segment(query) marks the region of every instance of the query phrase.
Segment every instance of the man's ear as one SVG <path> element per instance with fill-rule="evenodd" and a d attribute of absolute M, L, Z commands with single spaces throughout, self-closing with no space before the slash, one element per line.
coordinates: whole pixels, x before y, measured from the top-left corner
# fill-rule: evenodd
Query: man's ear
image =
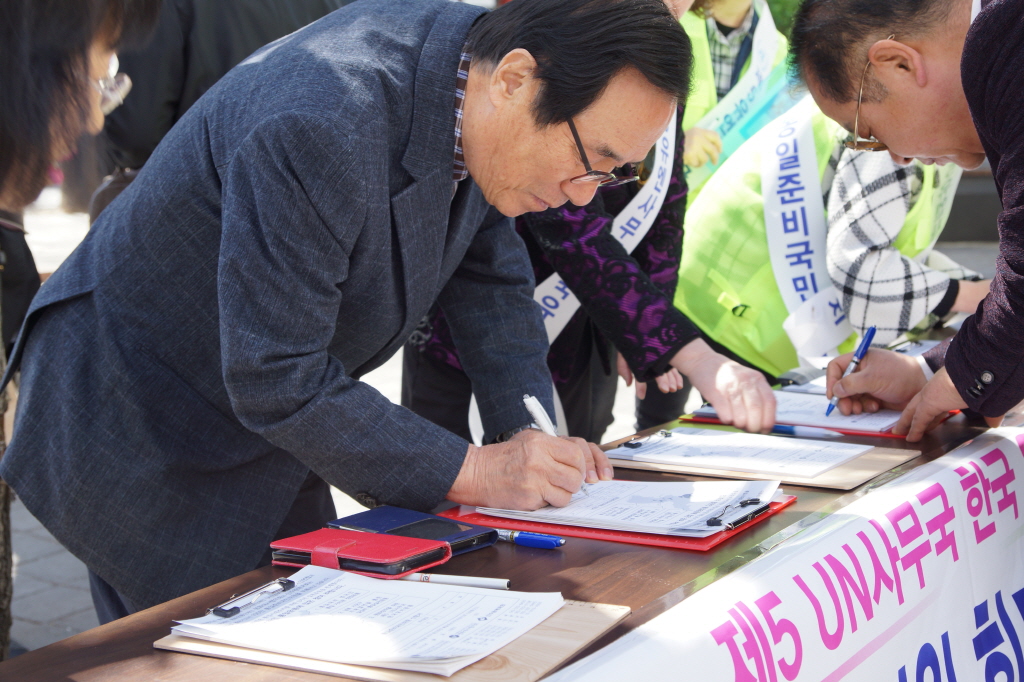
<path fill-rule="evenodd" d="M 533 56 L 525 49 L 518 48 L 506 54 L 490 74 L 489 93 L 492 105 L 496 108 L 502 108 L 509 103 L 520 100 L 529 93 L 529 101 L 532 102 L 532 95 L 534 75 L 537 63 Z"/>
<path fill-rule="evenodd" d="M 875 42 L 869 49 L 868 58 L 875 73 L 875 77 L 888 87 L 894 86 L 909 77 L 917 87 L 924 87 L 928 81 L 928 75 L 922 54 L 912 46 L 894 39 L 886 39 Z"/>

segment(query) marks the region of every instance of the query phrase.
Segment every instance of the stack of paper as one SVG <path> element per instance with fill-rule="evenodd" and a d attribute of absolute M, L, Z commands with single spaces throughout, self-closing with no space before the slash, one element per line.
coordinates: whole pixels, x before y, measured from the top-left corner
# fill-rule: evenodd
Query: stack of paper
<path fill-rule="evenodd" d="M 872 446 L 809 439 L 789 438 L 707 429 L 680 427 L 668 432 L 660 432 L 649 437 L 635 440 L 626 445 L 607 451 L 609 458 L 720 470 L 738 471 L 785 477 L 813 478 L 870 450 Z"/>
<path fill-rule="evenodd" d="M 774 394 L 777 402 L 776 413 L 776 422 L 781 424 L 818 427 L 841 430 L 871 433 L 887 433 L 899 420 L 901 413 L 893 410 L 882 410 L 878 412 L 844 416 L 836 408 L 829 417 L 824 416 L 829 403 L 825 396 L 776 390 Z M 718 417 L 712 406 L 703 406 L 693 414 L 704 417 Z"/>
<path fill-rule="evenodd" d="M 707 537 L 765 507 L 775 494 L 779 485 L 777 481 L 659 482 L 607 481 L 588 485 L 574 495 L 568 505 L 560 508 L 550 506 L 531 512 L 479 507 L 477 512 L 493 516 L 545 523 L 689 537 Z M 709 519 L 721 521 L 709 526 Z M 755 499 L 755 503 L 741 504 Z"/>
<path fill-rule="evenodd" d="M 376 579 L 316 566 L 307 566 L 290 577 L 296 584 L 294 588 L 265 595 L 253 603 L 242 607 L 239 614 L 228 618 L 211 615 L 182 622 L 172 630 L 175 634 L 247 648 L 335 662 L 432 673 L 447 676 L 489 655 L 533 628 L 557 611 L 564 603 L 559 593 L 525 593 Z"/>

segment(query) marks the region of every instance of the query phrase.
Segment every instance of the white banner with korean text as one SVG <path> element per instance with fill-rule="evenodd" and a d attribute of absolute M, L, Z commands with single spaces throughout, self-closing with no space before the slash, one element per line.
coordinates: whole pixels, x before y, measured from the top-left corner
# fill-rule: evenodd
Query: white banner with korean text
<path fill-rule="evenodd" d="M 801 359 L 830 354 L 853 333 L 837 292 L 833 286 L 826 265 L 826 247 L 827 229 L 813 128 L 813 116 L 817 109 L 812 99 L 808 96 L 791 110 L 763 130 L 761 166 L 762 191 L 766 236 L 774 278 L 789 314 L 782 325 Z"/>
<path fill-rule="evenodd" d="M 1024 428 L 1002 428 L 989 431 L 960 448 L 873 491 L 793 537 L 765 555 L 703 589 L 676 606 L 603 649 L 552 676 L 549 681 L 691 680 L 702 682 L 786 682 L 857 680 L 904 682 L 1015 682 L 1024 676 L 1024 526 L 1018 493 L 1024 494 Z"/>

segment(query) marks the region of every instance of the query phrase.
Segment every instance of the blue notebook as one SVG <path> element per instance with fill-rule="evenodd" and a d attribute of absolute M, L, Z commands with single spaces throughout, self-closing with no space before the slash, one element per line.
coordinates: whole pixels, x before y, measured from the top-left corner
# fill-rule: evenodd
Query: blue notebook
<path fill-rule="evenodd" d="M 492 545 L 498 540 L 498 534 L 496 530 L 421 512 L 385 505 L 360 513 L 330 521 L 327 525 L 331 528 L 395 535 L 414 538 L 445 541 L 451 545 L 453 556 Z"/>

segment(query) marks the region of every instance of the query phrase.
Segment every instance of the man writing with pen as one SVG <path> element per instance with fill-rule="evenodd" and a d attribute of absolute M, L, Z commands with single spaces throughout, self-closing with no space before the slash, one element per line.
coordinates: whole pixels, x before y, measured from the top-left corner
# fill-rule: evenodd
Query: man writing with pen
<path fill-rule="evenodd" d="M 970 408 L 995 426 L 1024 396 L 1024 347 L 1020 342 L 1024 322 L 1024 209 L 1024 35 L 1021 0 L 887 1 L 805 0 L 795 19 L 792 35 L 792 60 L 821 110 L 851 133 L 851 144 L 867 153 L 889 154 L 897 163 L 906 164 L 916 157 L 924 162 L 974 168 L 988 158 L 1004 210 L 999 215 L 1000 253 L 990 291 L 954 338 L 925 353 L 922 363 L 896 353 L 872 349 L 855 372 L 841 379 L 851 357 L 839 357 L 829 368 L 829 388 L 844 413 L 878 410 L 881 406 L 904 411 L 893 432 L 916 442 L 951 410 Z"/>
<path fill-rule="evenodd" d="M 268 542 L 314 530 L 335 517 L 328 482 L 370 507 L 385 503 L 425 512 L 444 500 L 519 509 L 566 504 L 583 482 L 611 478 L 609 461 L 594 444 L 550 437 L 533 429 L 521 398 L 528 391 L 552 412 L 546 341 L 528 256 L 508 217 L 566 203 L 587 204 L 597 188 L 645 157 L 689 89 L 689 42 L 661 0 L 517 0 L 488 14 L 470 5 L 439 0 L 368 0 L 352 4 L 258 52 L 209 90 L 167 135 L 130 188 L 105 210 L 83 243 L 46 284 L 34 301 L 7 372 L 21 371 L 17 425 L 0 472 L 43 525 L 88 566 L 95 605 L 103 623 L 266 564 Z M 390 402 L 358 378 L 382 364 L 401 347 L 435 300 L 444 308 L 480 405 L 487 444 L 479 448 Z"/>

